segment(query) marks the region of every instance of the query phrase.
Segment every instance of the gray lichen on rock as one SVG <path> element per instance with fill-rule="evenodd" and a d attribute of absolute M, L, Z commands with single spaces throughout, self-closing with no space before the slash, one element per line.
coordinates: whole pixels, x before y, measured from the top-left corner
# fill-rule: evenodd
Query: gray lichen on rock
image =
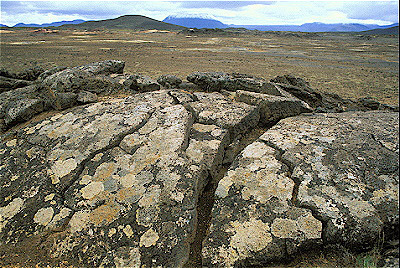
<path fill-rule="evenodd" d="M 277 78 L 271 82 L 247 75 L 219 73 L 195 73 L 187 78 L 197 85 L 185 87 L 185 82 L 174 76 L 161 76 L 158 83 L 144 76 L 123 74 L 124 61 L 105 61 L 73 68 L 60 68 L 40 73 L 36 70 L 31 74 L 40 78 L 32 85 L 0 93 L 0 127 L 6 131 L 0 138 L 0 246 L 9 250 L 40 238 L 41 245 L 50 259 L 67 261 L 81 266 L 134 267 L 183 267 L 189 257 L 192 243 L 200 225 L 199 200 L 204 192 L 215 186 L 216 190 L 210 229 L 204 241 L 203 254 L 204 264 L 213 267 L 227 267 L 265 265 L 272 261 L 286 260 L 307 249 L 337 243 L 348 248 L 368 249 L 382 232 L 395 238 L 398 225 L 398 165 L 398 113 L 385 111 L 332 113 L 315 113 L 323 111 L 354 109 L 393 109 L 366 101 L 360 106 L 354 102 L 316 94 L 303 80 L 288 76 Z M 247 136 L 254 128 L 272 127 L 259 137 L 246 141 Z M 33 116 L 49 109 L 63 109 L 42 115 L 14 128 L 19 123 L 30 120 Z M 190 92 L 179 88 L 192 89 L 220 92 Z M 318 104 L 311 105 L 309 100 L 318 100 Z M 207 200 L 210 210 L 213 201 Z"/>

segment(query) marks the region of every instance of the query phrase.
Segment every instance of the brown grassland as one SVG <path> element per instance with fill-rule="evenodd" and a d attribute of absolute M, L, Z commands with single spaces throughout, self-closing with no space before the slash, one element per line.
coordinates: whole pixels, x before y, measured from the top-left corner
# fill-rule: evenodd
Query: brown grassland
<path fill-rule="evenodd" d="M 109 59 L 126 61 L 125 72 L 147 75 L 156 79 L 162 74 L 172 74 L 184 79 L 187 75 L 196 71 L 207 71 L 236 72 L 271 79 L 278 75 L 290 74 L 303 78 L 310 83 L 311 87 L 318 90 L 337 94 L 345 98 L 355 99 L 365 97 L 371 97 L 385 104 L 398 105 L 399 97 L 399 45 L 398 36 L 371 36 L 347 33 L 320 33 L 316 34 L 272 32 L 219 33 L 183 33 L 152 31 L 115 30 L 87 31 L 63 30 L 45 33 L 35 32 L 30 29 L 1 30 L 0 65 L 10 71 L 15 72 L 37 65 L 47 69 L 57 66 L 71 67 Z M 300 255 L 287 264 L 271 264 L 271 267 L 375 267 L 379 254 L 375 256 L 377 245 L 372 251 L 358 255 L 353 255 L 344 250 L 316 250 Z M 0 253 L 0 258 L 13 258 L 15 264 L 10 267 L 23 267 L 35 264 L 39 267 L 74 267 L 69 263 L 48 261 L 43 249 L 37 250 L 40 246 L 40 239 L 34 243 L 17 247 L 13 251 Z M 191 263 L 195 264 L 201 260 L 193 259 Z M 371 265 L 367 263 L 372 258 Z"/>
<path fill-rule="evenodd" d="M 243 73 L 270 79 L 278 75 L 291 74 L 308 80 L 312 87 L 322 91 L 336 93 L 345 98 L 357 99 L 363 97 L 371 97 L 389 105 L 398 105 L 399 97 L 399 44 L 397 36 L 369 36 L 353 33 L 320 33 L 316 34 L 300 33 L 266 32 L 234 34 L 187 34 L 168 32 L 120 30 L 87 31 L 61 30 L 55 33 L 38 33 L 28 29 L 1 30 L 1 65 L 11 71 L 20 71 L 35 64 L 47 68 L 58 66 L 76 66 L 108 59 L 122 60 L 126 62 L 125 73 L 139 73 L 156 79 L 160 74 L 173 74 L 183 78 L 194 71 L 215 71 Z"/>

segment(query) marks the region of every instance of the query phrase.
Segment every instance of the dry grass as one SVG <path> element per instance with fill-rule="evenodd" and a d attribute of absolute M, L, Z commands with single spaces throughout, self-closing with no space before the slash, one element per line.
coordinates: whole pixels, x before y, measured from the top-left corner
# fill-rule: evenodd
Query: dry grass
<path fill-rule="evenodd" d="M 125 72 L 143 74 L 156 78 L 162 74 L 173 74 L 183 78 L 194 71 L 217 71 L 245 73 L 269 79 L 278 75 L 289 74 L 305 78 L 314 88 L 324 91 L 336 93 L 346 98 L 372 97 L 384 103 L 398 105 L 398 48 L 398 39 L 393 37 L 379 37 L 367 39 L 356 35 L 346 34 L 322 34 L 314 36 L 300 35 L 300 37 L 274 34 L 218 36 L 207 35 L 187 36 L 170 32 L 139 32 L 127 31 L 77 32 L 64 30 L 57 33 L 45 34 L 21 30 L 11 33 L 1 33 L 1 65 L 13 71 L 18 71 L 35 64 L 48 68 L 56 66 L 76 66 L 106 59 L 126 60 Z"/>

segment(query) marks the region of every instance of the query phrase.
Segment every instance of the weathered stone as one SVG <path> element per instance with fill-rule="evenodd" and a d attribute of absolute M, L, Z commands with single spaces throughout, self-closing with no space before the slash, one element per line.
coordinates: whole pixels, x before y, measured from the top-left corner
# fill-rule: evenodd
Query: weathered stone
<path fill-rule="evenodd" d="M 0 119 L 0 136 L 4 130 L 5 132 L 6 126 L 6 124 L 4 119 Z"/>
<path fill-rule="evenodd" d="M 357 249 L 361 250 L 363 246 L 372 246 L 384 229 L 387 240 L 394 234 L 399 222 L 398 206 L 399 162 L 399 140 L 398 128 L 399 120 L 398 113 L 380 112 L 348 112 L 341 114 L 330 114 L 306 115 L 282 120 L 259 138 L 283 152 L 282 159 L 293 167 L 292 177 L 299 182 L 299 189 L 296 198 L 299 206 L 312 209 L 319 219 L 324 222 L 324 238 L 327 243 L 340 243 L 352 249 Z"/>
<path fill-rule="evenodd" d="M 35 66 L 26 69 L 21 72 L 17 73 L 16 76 L 17 79 L 32 81 L 36 80 L 40 75 L 41 74 L 46 70 L 39 66 Z"/>
<path fill-rule="evenodd" d="M 249 75 L 235 73 L 229 74 L 221 72 L 207 72 L 205 73 L 197 72 L 188 76 L 187 80 L 197 85 L 205 91 L 216 91 L 227 90 L 229 91 L 244 90 L 266 94 L 273 95 L 281 96 L 281 94 L 274 84 L 268 82 L 261 78 L 254 77 Z"/>
<path fill-rule="evenodd" d="M 53 108 L 58 110 L 62 110 L 75 106 L 77 103 L 78 94 L 71 92 L 64 92 L 60 93 L 55 93 L 54 96 L 54 100 L 50 102 Z"/>
<path fill-rule="evenodd" d="M 0 76 L 0 93 L 3 92 L 18 88 L 21 88 L 30 85 L 32 82 L 24 80 L 6 77 Z"/>
<path fill-rule="evenodd" d="M 153 80 L 149 77 L 141 75 L 130 75 L 123 83 L 125 87 L 141 92 L 148 92 L 153 91 L 160 90 L 160 84 Z"/>
<path fill-rule="evenodd" d="M 192 102 L 197 101 L 197 99 L 196 95 L 182 90 L 170 90 L 169 93 L 174 99 L 177 104 L 186 104 Z"/>
<path fill-rule="evenodd" d="M 112 72 L 121 72 L 120 68 L 123 68 L 123 62 L 115 61 L 106 61 L 64 70 L 53 74 L 45 78 L 40 85 L 40 89 L 43 97 L 54 109 L 64 109 L 75 105 L 77 97 L 76 94 L 85 91 L 97 94 L 109 94 L 120 90 L 124 87 L 119 83 L 114 81 L 103 75 Z"/>
<path fill-rule="evenodd" d="M 368 109 L 373 110 L 377 110 L 379 109 L 381 104 L 377 101 L 371 98 L 361 98 L 357 100 L 360 104 Z"/>
<path fill-rule="evenodd" d="M 246 103 L 250 105 L 258 106 L 260 110 L 260 121 L 267 125 L 274 123 L 281 119 L 288 117 L 294 116 L 303 113 L 311 112 L 312 108 L 308 104 L 301 100 L 294 97 L 287 97 L 268 95 L 264 94 L 245 91 L 237 90 L 235 100 Z"/>
<path fill-rule="evenodd" d="M 35 115 L 43 111 L 44 109 L 44 105 L 43 100 L 37 99 L 22 99 L 16 101 L 12 103 L 6 108 L 5 119 L 4 118 L 6 126 L 7 125 L 11 125 L 22 121 L 26 121 L 33 117 Z"/>
<path fill-rule="evenodd" d="M 97 102 L 98 98 L 96 94 L 86 91 L 82 91 L 77 94 L 77 101 L 80 103 L 84 103 L 82 104 Z"/>
<path fill-rule="evenodd" d="M 301 78 L 295 77 L 291 75 L 282 75 L 270 80 L 281 90 L 286 91 L 298 98 L 304 101 L 314 108 L 316 112 L 333 112 L 356 111 L 383 110 L 394 111 L 398 111 L 398 107 L 386 105 L 384 105 L 376 101 L 369 98 L 363 98 L 356 101 L 341 98 L 339 95 L 325 92 L 319 92 L 311 88 L 308 82 Z"/>
<path fill-rule="evenodd" d="M 189 251 L 200 252 L 195 244 L 202 239 L 206 227 L 197 223 L 207 216 L 205 211 L 211 207 L 210 194 L 218 182 L 210 232 L 204 242 L 203 258 L 208 267 L 240 267 L 263 266 L 274 260 L 286 260 L 308 248 L 331 244 L 361 250 L 372 246 L 382 231 L 389 242 L 398 237 L 398 113 L 373 113 L 313 114 L 285 118 L 313 110 L 304 101 L 315 99 L 313 106 L 317 112 L 380 109 L 392 109 L 372 100 L 348 101 L 333 94 L 317 93 L 303 80 L 287 76 L 274 83 L 247 75 L 218 73 L 195 74 L 193 80 L 205 90 L 216 90 L 220 93 L 188 92 L 178 77 L 163 76 L 159 82 L 165 87 L 179 87 L 179 89 L 160 90 L 160 84 L 145 76 L 122 74 L 124 62 L 106 61 L 63 70 L 54 69 L 41 74 L 35 85 L 0 93 L 0 128 L 9 127 L 51 107 L 62 110 L 76 105 L 97 101 L 97 93 L 102 101 L 44 115 L 1 135 L 0 152 L 0 245 L 7 252 L 31 243 L 34 249 L 40 239 L 40 251 L 46 251 L 49 257 L 80 266 L 129 267 L 182 267 L 189 258 Z M 281 121 L 260 137 L 260 126 L 253 130 L 260 121 L 268 126 L 277 121 Z M 0 260 L 0 265 L 11 265 L 10 261 L 2 262 L 3 256 Z M 113 93 L 131 97 L 117 98 Z M 293 96 L 297 91 L 303 100 Z"/>
<path fill-rule="evenodd" d="M 219 72 L 211 72 L 205 73 L 197 72 L 188 76 L 187 80 L 197 85 L 201 88 L 206 91 L 216 91 L 227 90 L 229 91 L 244 90 L 272 95 L 280 96 L 281 94 L 274 84 L 269 83 L 263 79 L 248 75 L 235 73 L 230 74 Z"/>
<path fill-rule="evenodd" d="M 68 67 L 63 67 L 59 66 L 61 67 L 55 67 L 51 69 L 45 71 L 39 75 L 37 79 L 40 81 L 42 81 L 49 76 L 61 71 L 65 70 Z"/>
<path fill-rule="evenodd" d="M 311 244 L 317 245 L 322 243 L 322 223 L 312 216 L 311 210 L 299 208 L 292 205 L 292 195 L 295 184 L 290 177 L 290 169 L 278 159 L 279 153 L 274 149 L 261 142 L 257 141 L 246 147 L 240 154 L 219 184 L 216 190 L 216 201 L 213 208 L 211 225 L 209 233 L 204 243 L 203 252 L 206 267 L 239 267 L 259 266 L 271 261 L 281 260 L 296 253 L 299 249 L 304 248 Z"/>
<path fill-rule="evenodd" d="M 237 136 L 244 133 L 248 130 L 257 125 L 259 118 L 259 112 L 257 107 L 248 105 L 248 104 L 238 102 L 234 102 L 228 99 L 219 93 L 194 93 L 198 100 L 199 101 L 188 103 L 187 105 L 193 112 L 199 123 L 205 124 L 216 125 L 229 130 L 232 139 Z"/>
<path fill-rule="evenodd" d="M 0 93 L 0 118 L 4 118 L 7 108 L 12 106 L 14 102 L 24 99 L 31 99 L 40 98 L 37 93 L 36 89 L 37 88 L 33 85 L 25 87 Z"/>
<path fill-rule="evenodd" d="M 123 99 L 117 99 L 73 108 L 19 130 L 16 138 L 2 144 L 0 150 L 2 185 L 0 195 L 7 197 L 0 201 L 1 224 L 0 237 L 3 244 L 11 247 L 35 234 L 43 234 L 52 230 L 59 230 L 55 235 L 51 235 L 45 243 L 49 243 L 50 256 L 72 261 L 88 266 L 115 266 L 134 265 L 172 267 L 182 267 L 188 258 L 190 243 L 194 236 L 197 219 L 196 205 L 200 194 L 212 175 L 220 168 L 229 132 L 215 125 L 194 124 L 193 117 L 182 105 L 177 105 L 167 90 L 139 94 Z"/>
<path fill-rule="evenodd" d="M 182 82 L 182 80 L 176 76 L 172 75 L 161 75 L 157 80 L 158 83 L 166 88 L 179 88 L 179 86 Z"/>
<path fill-rule="evenodd" d="M 193 92 L 194 91 L 200 91 L 201 89 L 200 87 L 193 83 L 185 81 L 183 81 L 179 86 L 179 88 L 185 90 Z"/>
<path fill-rule="evenodd" d="M 125 66 L 125 62 L 124 61 L 112 60 L 104 60 L 106 61 L 97 62 L 73 68 L 74 69 L 78 70 L 83 71 L 92 75 L 103 75 L 118 74 L 122 74 Z"/>
<path fill-rule="evenodd" d="M 399 222 L 398 209 L 398 114 L 381 112 L 350 112 L 339 114 L 306 115 L 284 119 L 243 150 L 218 185 L 209 234 L 204 242 L 203 255 L 207 267 L 242 267 L 267 265 L 269 262 L 289 258 L 297 252 L 322 244 L 340 244 L 352 250 L 358 251 L 372 246 L 384 229 L 386 239 L 396 239 Z"/>
<path fill-rule="evenodd" d="M 2 77 L 15 78 L 15 74 L 9 71 L 5 68 L 4 67 L 0 67 L 0 76 Z"/>
<path fill-rule="evenodd" d="M 117 90 L 123 86 L 110 80 L 105 77 L 101 76 L 94 76 L 89 73 L 74 68 L 72 69 L 66 69 L 62 71 L 49 76 L 41 83 L 41 87 L 43 91 L 46 96 L 50 96 L 55 93 L 61 93 L 68 92 L 77 93 L 81 91 L 88 91 L 94 93 L 111 93 Z"/>

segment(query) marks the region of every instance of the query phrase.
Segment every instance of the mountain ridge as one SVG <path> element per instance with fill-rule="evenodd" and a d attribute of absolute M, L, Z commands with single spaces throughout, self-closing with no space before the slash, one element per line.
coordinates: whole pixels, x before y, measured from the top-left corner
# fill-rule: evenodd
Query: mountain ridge
<path fill-rule="evenodd" d="M 188 15 L 184 16 L 180 15 L 170 15 L 163 20 L 163 22 L 174 24 L 189 28 L 226 28 L 231 27 L 225 24 L 220 21 L 208 16 L 199 16 L 197 17 Z"/>
<path fill-rule="evenodd" d="M 32 23 L 28 24 L 22 23 L 18 23 L 11 27 L 56 27 L 69 24 L 79 24 L 87 21 L 80 19 L 75 19 L 77 20 L 67 21 L 60 21 L 48 23 L 38 24 L 34 24 Z"/>
<path fill-rule="evenodd" d="M 328 24 L 319 22 L 307 23 L 300 25 L 242 25 L 226 24 L 208 15 L 200 14 L 179 14 L 177 15 L 169 15 L 162 21 L 157 20 L 141 15 L 124 15 L 116 18 L 103 20 L 91 21 L 87 21 L 80 19 L 69 21 L 61 21 L 49 23 L 37 24 L 32 24 L 18 23 L 11 27 L 59 27 L 66 28 L 89 29 L 103 28 L 116 29 L 131 29 L 146 30 L 150 29 L 165 30 L 181 30 L 185 28 L 209 28 L 214 29 L 218 28 L 222 29 L 229 28 L 244 28 L 249 30 L 270 31 L 282 31 L 305 32 L 364 32 L 377 29 L 376 33 L 380 33 L 382 30 L 398 26 L 398 22 L 390 25 L 365 24 L 355 23 L 344 23 Z M 1 27 L 10 27 L 6 25 L 1 25 Z M 383 31 L 384 33 L 389 31 Z"/>
<path fill-rule="evenodd" d="M 90 29 L 98 29 L 102 28 L 111 29 L 127 29 L 148 30 L 152 29 L 163 30 L 180 30 L 184 29 L 184 27 L 167 23 L 144 16 L 140 15 L 124 15 L 119 17 L 111 19 L 94 21 L 88 21 L 80 24 L 72 25 L 64 25 L 60 28 L 67 28 Z"/>

